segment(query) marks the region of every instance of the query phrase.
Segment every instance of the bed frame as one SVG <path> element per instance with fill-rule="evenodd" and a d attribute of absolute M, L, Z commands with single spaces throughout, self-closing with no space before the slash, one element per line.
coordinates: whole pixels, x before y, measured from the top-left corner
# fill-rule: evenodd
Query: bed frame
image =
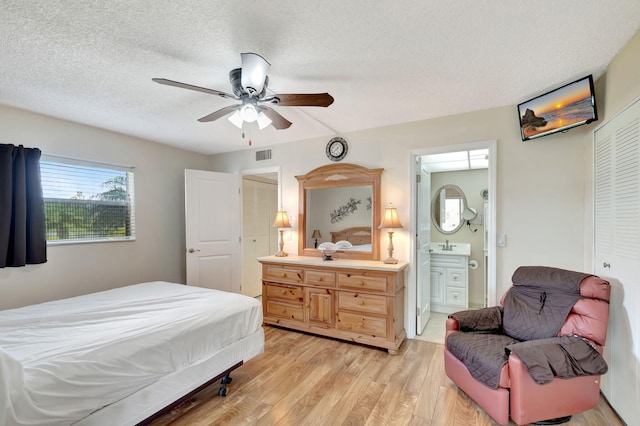
<path fill-rule="evenodd" d="M 212 385 L 216 381 L 221 380 L 218 395 L 224 397 L 227 395 L 227 384 L 231 383 L 232 379 L 229 374 L 243 364 L 242 360 L 230 368 L 201 385 L 195 389 L 189 392 L 180 398 L 152 415 L 137 424 L 136 426 L 145 426 L 151 423 L 155 420 L 174 409 L 176 407 L 189 399 L 202 390 Z"/>
<path fill-rule="evenodd" d="M 332 242 L 335 243 L 338 241 L 347 241 L 354 245 L 362 245 L 371 244 L 372 239 L 371 228 L 369 227 L 352 227 L 331 233 Z"/>

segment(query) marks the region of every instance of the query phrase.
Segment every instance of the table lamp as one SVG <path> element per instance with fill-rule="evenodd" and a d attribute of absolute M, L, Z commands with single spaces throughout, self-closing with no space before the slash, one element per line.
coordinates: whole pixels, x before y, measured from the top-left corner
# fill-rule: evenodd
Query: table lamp
<path fill-rule="evenodd" d="M 279 247 L 279 251 L 274 255 L 278 257 L 284 257 L 289 255 L 283 251 L 284 241 L 283 236 L 284 228 L 291 228 L 291 227 L 287 213 L 283 209 L 277 212 L 275 220 L 273 224 L 273 228 L 279 228 L 280 238 Z"/>
<path fill-rule="evenodd" d="M 311 237 L 316 240 L 315 241 L 314 244 L 314 248 L 318 249 L 318 238 L 321 238 L 321 234 L 319 230 L 315 229 L 317 230 L 314 230 Z"/>
<path fill-rule="evenodd" d="M 394 231 L 392 230 L 394 229 L 403 227 L 398 217 L 396 208 L 392 207 L 390 202 L 389 206 L 385 210 L 383 221 L 379 228 L 380 229 L 384 228 L 388 229 L 389 240 L 388 251 L 388 257 L 382 261 L 387 264 L 396 264 L 399 262 L 393 256 L 393 246 L 392 239 Z"/>

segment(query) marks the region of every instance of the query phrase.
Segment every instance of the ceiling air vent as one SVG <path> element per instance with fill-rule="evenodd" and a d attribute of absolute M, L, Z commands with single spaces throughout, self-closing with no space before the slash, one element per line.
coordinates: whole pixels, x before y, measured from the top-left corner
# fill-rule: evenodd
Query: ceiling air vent
<path fill-rule="evenodd" d="M 271 149 L 269 149 L 267 150 L 257 151 L 256 154 L 256 161 L 260 161 L 269 160 L 272 158 L 272 154 Z"/>

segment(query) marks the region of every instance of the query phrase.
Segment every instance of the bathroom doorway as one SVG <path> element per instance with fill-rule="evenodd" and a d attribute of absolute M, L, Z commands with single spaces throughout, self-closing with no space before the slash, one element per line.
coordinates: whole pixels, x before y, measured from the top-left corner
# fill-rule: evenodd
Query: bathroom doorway
<path fill-rule="evenodd" d="M 497 141 L 483 141 L 457 145 L 428 148 L 412 152 L 411 165 L 414 176 L 412 192 L 412 238 L 414 239 L 412 261 L 416 268 L 409 278 L 408 295 L 408 306 L 416 306 L 415 310 L 409 308 L 408 335 L 442 344 L 444 336 L 444 322 L 448 314 L 460 310 L 478 308 L 495 304 L 496 282 L 495 252 L 496 160 Z M 433 217 L 439 217 L 440 212 L 432 213 L 433 199 L 436 192 L 442 200 L 442 206 L 438 203 L 436 209 L 445 213 L 445 200 L 457 216 L 453 222 L 441 227 L 433 224 Z M 473 214 L 469 212 L 471 219 L 463 219 L 462 214 L 463 207 L 470 207 Z M 456 282 L 447 287 L 447 280 L 463 279 L 463 284 Z M 430 313 L 425 315 L 425 303 L 429 305 Z M 451 268 L 446 267 L 452 262 L 457 263 Z M 425 301 L 425 292 L 430 297 Z"/>

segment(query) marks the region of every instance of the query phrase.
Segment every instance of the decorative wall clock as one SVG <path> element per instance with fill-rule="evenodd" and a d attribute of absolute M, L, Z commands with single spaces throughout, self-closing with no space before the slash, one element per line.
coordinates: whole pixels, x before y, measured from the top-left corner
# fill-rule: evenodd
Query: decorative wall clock
<path fill-rule="evenodd" d="M 328 158 L 332 161 L 340 161 L 346 157 L 348 150 L 348 144 L 346 140 L 340 137 L 334 137 L 327 143 L 326 150 L 326 154 Z"/>

